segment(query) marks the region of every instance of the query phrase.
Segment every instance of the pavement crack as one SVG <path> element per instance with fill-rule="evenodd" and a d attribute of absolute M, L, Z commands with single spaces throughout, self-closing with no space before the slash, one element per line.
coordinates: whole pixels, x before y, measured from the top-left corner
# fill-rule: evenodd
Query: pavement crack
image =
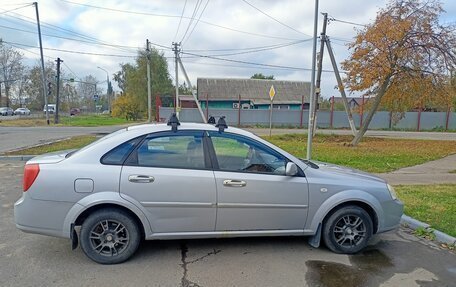
<path fill-rule="evenodd" d="M 212 255 L 215 255 L 221 252 L 221 250 L 216 250 L 214 247 L 213 251 L 210 252 L 205 255 L 191 261 L 186 264 L 191 264 L 199 261 L 203 259 Z"/>
<path fill-rule="evenodd" d="M 179 265 L 181 266 L 183 270 L 183 274 L 181 280 L 181 287 L 202 287 L 202 286 L 197 284 L 197 283 L 191 281 L 187 279 L 188 271 L 188 264 L 192 263 L 194 262 L 187 262 L 186 260 L 187 258 L 188 248 L 185 242 L 180 245 L 181 255 L 181 262 L 183 262 Z"/>

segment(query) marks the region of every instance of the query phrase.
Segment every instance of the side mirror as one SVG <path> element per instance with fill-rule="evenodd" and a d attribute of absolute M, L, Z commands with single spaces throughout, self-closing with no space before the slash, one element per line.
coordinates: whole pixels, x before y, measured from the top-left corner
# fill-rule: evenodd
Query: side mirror
<path fill-rule="evenodd" d="M 286 176 L 295 176 L 298 172 L 298 168 L 296 164 L 292 162 L 288 162 L 286 166 Z"/>

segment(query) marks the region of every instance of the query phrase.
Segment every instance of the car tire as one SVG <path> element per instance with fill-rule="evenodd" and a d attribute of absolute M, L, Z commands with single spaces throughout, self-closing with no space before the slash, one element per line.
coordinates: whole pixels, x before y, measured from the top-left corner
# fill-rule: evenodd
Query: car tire
<path fill-rule="evenodd" d="M 332 251 L 336 253 L 352 254 L 358 252 L 367 246 L 369 240 L 372 236 L 373 232 L 373 225 L 372 220 L 368 213 L 362 208 L 358 206 L 350 205 L 341 208 L 332 213 L 325 221 L 323 227 L 323 240 L 326 246 Z"/>
<path fill-rule="evenodd" d="M 121 263 L 129 259 L 137 250 L 141 239 L 140 230 L 135 220 L 127 213 L 119 209 L 110 208 L 96 211 L 90 215 L 83 223 L 81 228 L 80 237 L 81 247 L 84 252 L 89 258 L 98 263 L 105 264 L 114 264 Z"/>

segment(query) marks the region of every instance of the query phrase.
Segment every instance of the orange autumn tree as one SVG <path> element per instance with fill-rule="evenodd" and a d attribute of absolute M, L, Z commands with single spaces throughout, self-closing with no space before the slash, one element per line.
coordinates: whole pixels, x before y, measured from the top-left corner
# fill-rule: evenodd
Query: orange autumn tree
<path fill-rule="evenodd" d="M 394 100 L 398 103 L 418 104 L 429 96 L 437 95 L 448 86 L 449 74 L 456 66 L 456 44 L 455 27 L 451 25 L 441 25 L 438 20 L 443 11 L 440 2 L 433 0 L 424 1 L 418 0 L 392 0 L 387 6 L 379 11 L 376 17 L 375 22 L 358 31 L 356 38 L 349 46 L 351 53 L 350 58 L 342 63 L 343 69 L 347 71 L 345 82 L 350 91 L 359 91 L 372 98 L 371 105 L 365 121 L 351 142 L 353 146 L 358 144 L 367 130 L 370 123 L 382 100 Z"/>

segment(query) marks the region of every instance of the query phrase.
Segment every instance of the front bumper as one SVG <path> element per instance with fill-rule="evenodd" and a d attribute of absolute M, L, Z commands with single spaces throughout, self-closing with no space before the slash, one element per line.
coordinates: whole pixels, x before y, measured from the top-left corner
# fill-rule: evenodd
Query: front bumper
<path fill-rule="evenodd" d="M 393 200 L 386 202 L 385 201 L 382 205 L 383 209 L 383 217 L 384 215 L 383 222 L 376 233 L 378 233 L 385 232 L 396 228 L 399 227 L 401 218 L 403 214 L 404 206 L 404 205 L 400 200 L 396 199 L 397 200 Z"/>

